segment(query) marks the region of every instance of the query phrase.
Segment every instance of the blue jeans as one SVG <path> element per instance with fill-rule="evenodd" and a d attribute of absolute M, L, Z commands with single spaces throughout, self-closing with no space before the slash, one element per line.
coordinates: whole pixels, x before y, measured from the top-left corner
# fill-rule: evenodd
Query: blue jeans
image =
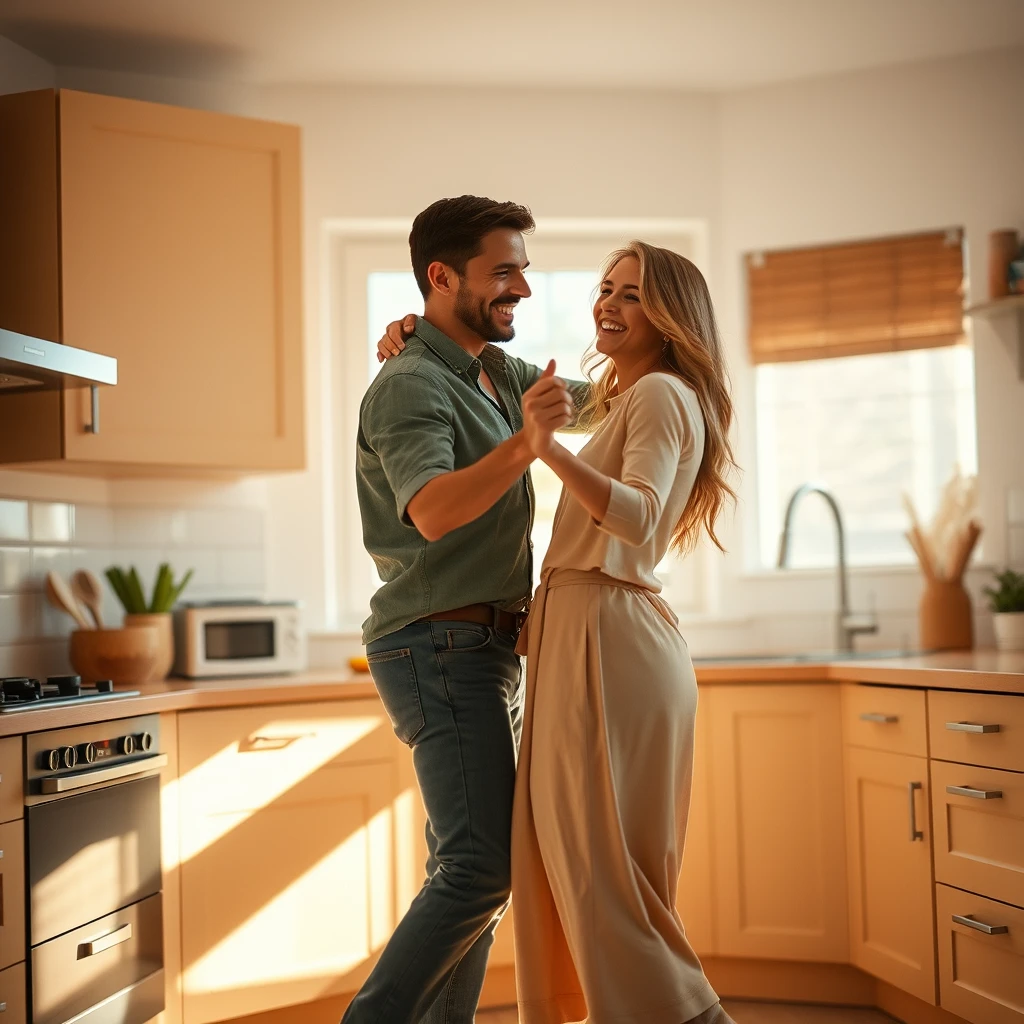
<path fill-rule="evenodd" d="M 427 879 L 382 952 L 379 961 L 343 1017 L 343 1024 L 472 1024 L 481 991 L 493 934 L 510 896 L 510 843 L 516 757 L 521 729 L 523 694 L 521 667 L 512 636 L 481 624 L 453 621 L 416 622 L 369 644 L 367 656 L 372 677 L 398 738 L 410 746 L 427 816 Z"/>

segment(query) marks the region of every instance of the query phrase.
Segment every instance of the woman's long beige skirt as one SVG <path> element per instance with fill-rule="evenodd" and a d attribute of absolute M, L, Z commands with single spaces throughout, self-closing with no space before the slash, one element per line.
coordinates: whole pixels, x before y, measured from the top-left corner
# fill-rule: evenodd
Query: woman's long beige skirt
<path fill-rule="evenodd" d="M 527 698 L 513 814 L 512 892 L 520 1024 L 562 1024 L 586 1020 L 591 1024 L 684 1024 L 718 1002 L 687 940 L 675 904 L 690 798 L 697 688 L 687 648 L 665 603 L 655 595 L 599 573 L 564 569 L 549 572 L 538 591 L 529 620 Z"/>

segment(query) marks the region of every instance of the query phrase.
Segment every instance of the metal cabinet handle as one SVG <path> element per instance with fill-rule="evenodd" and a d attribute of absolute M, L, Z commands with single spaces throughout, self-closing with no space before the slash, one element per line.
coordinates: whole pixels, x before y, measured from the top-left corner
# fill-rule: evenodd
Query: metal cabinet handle
<path fill-rule="evenodd" d="M 908 782 L 908 789 L 909 801 L 910 841 L 913 842 L 919 840 L 923 840 L 924 836 L 923 832 L 917 829 L 915 795 L 915 791 L 923 788 L 922 782 Z"/>
<path fill-rule="evenodd" d="M 952 917 L 953 922 L 973 929 L 988 935 L 1007 934 L 1009 930 L 1008 926 L 1002 925 L 990 925 L 976 919 L 969 915 L 965 916 L 953 914 Z"/>
<path fill-rule="evenodd" d="M 860 720 L 868 722 L 873 722 L 887 724 L 896 724 L 899 720 L 899 716 L 881 713 L 865 712 L 860 714 Z"/>
<path fill-rule="evenodd" d="M 132 939 L 133 933 L 132 924 L 129 922 L 111 932 L 96 939 L 79 945 L 78 959 L 83 959 L 97 954 Z"/>
<path fill-rule="evenodd" d="M 946 786 L 946 792 L 951 795 L 962 796 L 983 800 L 1001 799 L 1003 795 L 1002 791 L 978 789 L 970 786 Z"/>
<path fill-rule="evenodd" d="M 99 426 L 100 422 L 99 415 L 99 388 L 95 385 L 90 386 L 91 410 L 91 421 L 85 425 L 85 432 L 93 434 L 99 434 Z"/>
<path fill-rule="evenodd" d="M 981 724 L 963 721 L 961 722 L 946 722 L 945 726 L 946 730 L 978 734 L 999 733 L 1001 728 L 999 724 Z"/>

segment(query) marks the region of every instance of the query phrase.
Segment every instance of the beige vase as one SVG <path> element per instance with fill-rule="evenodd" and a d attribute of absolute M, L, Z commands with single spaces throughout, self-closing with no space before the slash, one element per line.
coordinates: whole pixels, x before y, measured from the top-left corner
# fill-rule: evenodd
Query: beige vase
<path fill-rule="evenodd" d="M 174 641 L 172 619 L 171 613 L 160 613 L 140 614 L 125 614 L 124 621 L 125 626 L 148 626 L 153 627 L 157 630 L 159 637 L 159 655 L 150 677 L 140 682 L 155 682 L 165 680 L 169 675 L 174 659 Z"/>
<path fill-rule="evenodd" d="M 1014 612 L 994 613 L 993 618 L 997 649 L 1001 651 L 1024 651 L 1024 611 Z"/>

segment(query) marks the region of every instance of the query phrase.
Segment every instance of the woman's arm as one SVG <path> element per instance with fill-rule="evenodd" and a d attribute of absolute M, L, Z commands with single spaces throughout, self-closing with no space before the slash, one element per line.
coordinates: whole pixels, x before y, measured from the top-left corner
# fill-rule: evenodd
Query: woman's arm
<path fill-rule="evenodd" d="M 625 410 L 626 426 L 621 479 L 615 479 L 592 467 L 566 449 L 536 423 L 528 403 L 524 401 L 524 433 L 532 449 L 559 477 L 568 491 L 590 514 L 601 529 L 632 546 L 639 546 L 650 540 L 659 523 L 665 502 L 675 481 L 681 459 L 693 449 L 694 434 L 685 400 L 676 385 L 661 374 L 644 377 L 635 385 Z"/>

